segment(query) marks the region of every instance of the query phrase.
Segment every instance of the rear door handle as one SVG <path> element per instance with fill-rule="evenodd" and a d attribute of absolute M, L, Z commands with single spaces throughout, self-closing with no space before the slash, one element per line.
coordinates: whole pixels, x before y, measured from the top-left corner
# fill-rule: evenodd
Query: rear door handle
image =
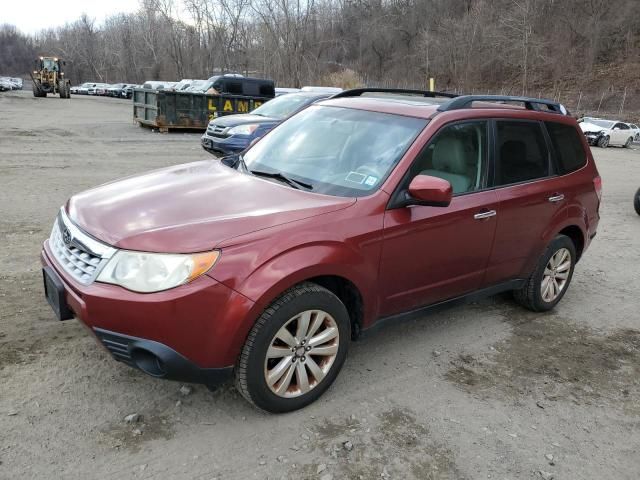
<path fill-rule="evenodd" d="M 564 194 L 555 194 L 547 199 L 549 200 L 547 201 L 554 203 L 564 200 Z"/>
<path fill-rule="evenodd" d="M 474 215 L 474 219 L 479 220 L 489 218 L 497 215 L 495 210 L 488 210 L 486 211 L 482 211 Z"/>

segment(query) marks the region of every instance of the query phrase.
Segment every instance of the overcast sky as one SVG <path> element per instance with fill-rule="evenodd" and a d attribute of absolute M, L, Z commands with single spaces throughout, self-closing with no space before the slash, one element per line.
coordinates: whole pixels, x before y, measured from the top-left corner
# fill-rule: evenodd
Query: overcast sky
<path fill-rule="evenodd" d="M 132 12 L 138 10 L 138 0 L 8 0 L 2 0 L 0 8 L 0 23 L 6 23 L 14 25 L 24 33 L 32 34 L 46 28 L 54 28 L 76 20 L 83 12 L 100 23 L 108 16 L 123 12 Z"/>

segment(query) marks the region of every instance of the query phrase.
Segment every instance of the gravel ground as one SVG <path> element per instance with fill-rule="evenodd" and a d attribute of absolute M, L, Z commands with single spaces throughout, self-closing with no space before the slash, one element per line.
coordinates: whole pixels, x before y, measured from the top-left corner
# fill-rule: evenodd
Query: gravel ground
<path fill-rule="evenodd" d="M 578 266 L 570 290 L 554 312 L 536 315 L 517 307 L 507 294 L 433 314 L 422 320 L 389 326 L 353 344 L 345 368 L 330 391 L 314 405 L 292 414 L 274 416 L 255 411 L 228 384 L 212 394 L 203 387 L 155 380 L 112 360 L 76 321 L 57 322 L 43 297 L 38 253 L 59 207 L 72 193 L 125 175 L 207 157 L 194 133 L 161 134 L 132 125 L 130 101 L 83 97 L 34 99 L 29 92 L 0 93 L 0 443 L 0 479 L 71 479 L 136 478 L 155 479 L 481 479 L 638 479 L 640 472 L 640 219 L 632 209 L 632 195 L 640 185 L 640 151 L 615 148 L 593 150 L 605 187 L 599 234 Z M 140 414 L 138 422 L 126 423 L 126 415 Z"/>

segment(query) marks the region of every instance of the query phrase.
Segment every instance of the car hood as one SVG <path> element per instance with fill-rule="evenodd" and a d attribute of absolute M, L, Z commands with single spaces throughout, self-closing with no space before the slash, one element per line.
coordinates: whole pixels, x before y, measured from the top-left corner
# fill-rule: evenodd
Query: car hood
<path fill-rule="evenodd" d="M 581 122 L 579 125 L 583 132 L 598 132 L 603 131 L 608 129 L 589 122 Z"/>
<path fill-rule="evenodd" d="M 237 114 L 235 115 L 230 115 L 217 118 L 210 122 L 210 125 L 213 125 L 227 127 L 232 127 L 245 124 L 260 123 L 258 124 L 279 122 L 281 120 L 274 118 L 251 114 Z"/>
<path fill-rule="evenodd" d="M 355 199 L 315 194 L 234 170 L 216 161 L 203 161 L 168 168 L 106 184 L 73 196 L 66 205 L 68 216 L 76 225 L 99 240 L 119 248 L 152 252 L 189 253 L 209 250 L 224 241 L 237 236 L 345 208 L 355 203 Z"/>

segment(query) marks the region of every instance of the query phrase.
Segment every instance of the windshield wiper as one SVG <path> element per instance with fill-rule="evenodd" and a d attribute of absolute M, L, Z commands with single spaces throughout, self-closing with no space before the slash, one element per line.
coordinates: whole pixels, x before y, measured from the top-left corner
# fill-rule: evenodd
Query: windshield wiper
<path fill-rule="evenodd" d="M 283 182 L 294 188 L 299 189 L 302 187 L 309 190 L 313 189 L 312 185 L 305 182 L 298 181 L 284 175 L 280 172 L 269 172 L 257 170 L 248 170 L 251 174 L 267 178 L 272 178 Z"/>
<path fill-rule="evenodd" d="M 241 170 L 245 172 L 250 172 L 246 164 L 242 155 L 240 154 L 232 154 L 221 159 L 222 163 L 229 167 L 240 171 Z"/>

